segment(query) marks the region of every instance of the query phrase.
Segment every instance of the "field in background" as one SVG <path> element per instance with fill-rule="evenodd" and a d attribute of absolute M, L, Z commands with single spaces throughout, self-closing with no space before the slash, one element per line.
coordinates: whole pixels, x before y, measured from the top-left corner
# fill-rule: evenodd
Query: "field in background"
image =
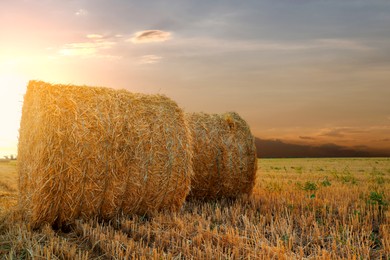
<path fill-rule="evenodd" d="M 252 197 L 233 201 L 224 200 L 207 202 L 197 201 L 188 201 L 179 214 L 163 212 L 151 218 L 137 216 L 129 217 L 119 217 L 110 223 L 102 223 L 95 221 L 78 222 L 68 230 L 53 231 L 49 226 L 37 231 L 32 231 L 29 226 L 20 221 L 21 215 L 15 208 L 17 201 L 17 181 L 16 164 L 12 162 L 0 162 L 0 258 L 30 258 L 73 259 L 78 258 L 119 259 L 131 256 L 135 258 L 202 258 L 213 259 L 240 258 L 275 259 L 316 257 L 322 259 L 348 258 L 375 259 L 390 259 L 390 158 L 385 158 L 360 159 L 259 159 L 258 179 Z"/>
<path fill-rule="evenodd" d="M 16 161 L 0 160 L 0 215 L 4 214 L 7 209 L 11 208 L 17 204 L 17 186 L 18 178 L 16 168 Z M 1 238 L 0 240 L 0 248 L 1 246 Z"/>

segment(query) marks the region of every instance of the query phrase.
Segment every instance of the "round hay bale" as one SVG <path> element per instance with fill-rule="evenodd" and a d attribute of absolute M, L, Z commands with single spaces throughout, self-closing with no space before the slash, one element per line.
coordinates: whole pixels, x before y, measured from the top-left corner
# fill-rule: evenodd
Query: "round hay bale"
<path fill-rule="evenodd" d="M 193 146 L 194 156 L 193 161 L 194 175 L 191 184 L 190 198 L 205 199 L 215 199 L 224 197 L 229 198 L 236 198 L 244 194 L 251 194 L 255 181 L 257 166 L 257 159 L 254 138 L 247 123 L 236 113 L 232 112 L 219 115 L 217 114 L 194 113 L 186 114 L 186 118 L 188 122 L 193 138 Z"/>
<path fill-rule="evenodd" d="M 161 209 L 176 211 L 181 207 L 189 191 L 192 172 L 191 136 L 183 112 L 175 102 L 162 95 L 135 94 L 124 90 L 116 90 L 105 88 L 63 85 L 53 85 L 38 81 L 30 81 L 24 99 L 18 149 L 18 162 L 20 197 L 20 205 L 26 210 L 26 215 L 33 227 L 39 227 L 43 222 L 60 226 L 72 223 L 75 219 L 97 217 L 104 219 L 111 219 L 119 213 L 130 214 L 151 214 Z"/>

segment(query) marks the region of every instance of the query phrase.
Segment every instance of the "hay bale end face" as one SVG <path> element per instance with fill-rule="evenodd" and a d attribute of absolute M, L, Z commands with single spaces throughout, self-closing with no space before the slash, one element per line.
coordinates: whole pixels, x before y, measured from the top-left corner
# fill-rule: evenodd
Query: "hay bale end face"
<path fill-rule="evenodd" d="M 255 181 L 257 166 L 257 161 L 256 150 L 253 136 L 248 125 L 237 113 L 232 112 L 219 115 L 220 114 L 191 113 L 186 115 L 193 138 L 194 161 L 193 162 L 194 174 L 191 185 L 190 198 L 206 199 L 229 198 L 236 198 L 244 194 L 251 194 Z"/>
<path fill-rule="evenodd" d="M 18 162 L 20 197 L 20 204 L 33 227 L 38 227 L 44 223 L 60 225 L 72 223 L 75 219 L 97 217 L 104 219 L 111 219 L 119 213 L 130 214 L 150 214 L 162 209 L 177 211 L 181 206 L 190 188 L 192 169 L 191 136 L 183 112 L 175 102 L 164 96 L 156 95 L 133 94 L 126 91 L 84 86 L 54 85 L 38 81 L 31 81 L 28 86 L 23 105 L 18 151 Z"/>

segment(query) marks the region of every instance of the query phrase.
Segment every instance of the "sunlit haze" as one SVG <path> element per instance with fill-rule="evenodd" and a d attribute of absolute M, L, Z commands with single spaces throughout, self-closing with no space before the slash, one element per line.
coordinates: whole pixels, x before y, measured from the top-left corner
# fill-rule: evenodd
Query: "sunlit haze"
<path fill-rule="evenodd" d="M 77 0 L 65 1 L 35 0 L 2 0 L 0 4 L 0 157 L 17 153 L 17 139 L 24 93 L 28 81 L 33 79 L 56 83 L 112 87 L 136 92 L 165 94 L 173 99 L 188 112 L 222 113 L 228 111 L 236 111 L 248 122 L 255 136 L 262 139 L 278 139 L 291 143 L 312 145 L 333 144 L 354 148 L 390 150 L 390 1 L 378 0 L 368 1 L 362 0 L 340 1 L 301 0 L 195 1 L 177 0 L 169 1 Z"/>

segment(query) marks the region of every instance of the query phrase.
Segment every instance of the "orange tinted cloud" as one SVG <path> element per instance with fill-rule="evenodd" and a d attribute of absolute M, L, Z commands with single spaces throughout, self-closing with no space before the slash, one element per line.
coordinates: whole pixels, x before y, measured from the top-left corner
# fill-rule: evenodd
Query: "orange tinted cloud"
<path fill-rule="evenodd" d="M 86 37 L 90 39 L 102 39 L 103 37 L 103 35 L 97 34 L 87 34 Z"/>
<path fill-rule="evenodd" d="M 390 146 L 390 140 L 388 136 L 390 135 L 390 126 L 384 125 L 376 125 L 378 126 L 344 127 L 314 128 L 290 128 L 286 127 L 275 129 L 264 130 L 259 133 L 253 132 L 258 137 L 268 139 L 274 139 L 276 138 L 291 143 L 309 145 L 319 145 L 331 143 L 347 147 L 352 147 L 365 146 L 376 149 L 385 149 L 389 150 Z"/>
<path fill-rule="evenodd" d="M 316 138 L 308 136 L 299 136 L 299 139 L 306 140 L 315 140 Z"/>
<path fill-rule="evenodd" d="M 100 50 L 105 49 L 109 49 L 116 43 L 110 42 L 82 42 L 78 43 L 73 43 L 65 44 L 61 50 L 58 52 L 62 55 L 67 56 L 87 56 L 96 55 Z"/>
<path fill-rule="evenodd" d="M 163 42 L 169 40 L 171 36 L 171 33 L 166 31 L 156 30 L 143 30 L 145 31 L 140 31 L 134 34 L 134 36 L 129 40 L 132 42 L 137 44 L 138 43 L 142 43 L 159 42 Z"/>
<path fill-rule="evenodd" d="M 68 43 L 63 45 L 62 48 L 57 52 L 63 56 L 68 56 L 91 57 L 102 57 L 113 56 L 111 55 L 105 55 L 101 54 L 102 51 L 111 49 L 118 43 L 113 39 L 108 39 L 102 35 L 98 34 L 87 34 L 86 36 L 87 40 L 82 42 Z"/>
<path fill-rule="evenodd" d="M 337 127 L 322 129 L 315 136 L 316 140 L 320 141 L 320 143 L 326 143 L 328 142 L 346 145 L 349 146 L 357 146 L 362 145 L 371 147 L 376 148 L 384 148 L 389 146 L 387 135 L 389 137 L 390 130 L 390 126 L 384 126 L 349 127 Z M 373 136 L 378 137 L 374 141 Z"/>
<path fill-rule="evenodd" d="M 145 64 L 154 64 L 160 62 L 160 61 L 162 58 L 161 56 L 151 55 L 145 55 L 141 57 L 140 63 Z"/>
<path fill-rule="evenodd" d="M 369 132 L 369 131 L 364 129 L 352 127 L 336 127 L 334 128 L 328 129 L 324 129 L 324 131 L 320 136 L 334 137 L 338 138 L 342 138 L 348 135 L 355 134 L 361 134 Z"/>

